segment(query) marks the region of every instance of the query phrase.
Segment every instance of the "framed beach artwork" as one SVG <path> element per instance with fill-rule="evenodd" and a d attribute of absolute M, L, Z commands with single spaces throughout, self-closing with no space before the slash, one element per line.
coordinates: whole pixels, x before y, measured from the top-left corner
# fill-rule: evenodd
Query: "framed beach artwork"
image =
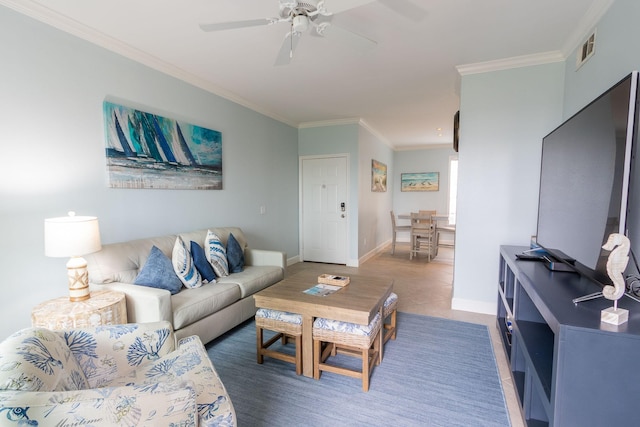
<path fill-rule="evenodd" d="M 439 172 L 430 172 L 426 173 L 401 173 L 401 192 L 407 192 L 434 191 L 439 191 Z"/>
<path fill-rule="evenodd" d="M 110 187 L 114 188 L 149 189 L 185 189 L 218 190 L 223 189 L 222 158 L 222 137 L 221 132 L 104 101 L 103 105 L 107 167 Z"/>
<path fill-rule="evenodd" d="M 376 160 L 372 159 L 372 165 L 371 192 L 386 192 L 387 188 L 387 165 Z"/>

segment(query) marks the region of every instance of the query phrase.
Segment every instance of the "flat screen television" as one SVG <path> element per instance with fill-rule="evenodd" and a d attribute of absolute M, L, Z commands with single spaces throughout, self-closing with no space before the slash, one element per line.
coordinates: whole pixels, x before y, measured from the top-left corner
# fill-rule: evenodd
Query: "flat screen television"
<path fill-rule="evenodd" d="M 609 252 L 601 248 L 612 232 L 627 234 L 627 226 L 637 234 L 636 243 L 640 246 L 640 197 L 630 197 L 630 179 L 637 127 L 638 73 L 634 71 L 543 138 L 537 228 L 537 244 L 551 252 L 558 250 L 576 260 L 576 270 L 602 285 L 611 283 L 606 271 L 606 263 Z M 634 218 L 627 224 L 630 207 Z M 640 181 L 631 191 L 640 192 Z"/>

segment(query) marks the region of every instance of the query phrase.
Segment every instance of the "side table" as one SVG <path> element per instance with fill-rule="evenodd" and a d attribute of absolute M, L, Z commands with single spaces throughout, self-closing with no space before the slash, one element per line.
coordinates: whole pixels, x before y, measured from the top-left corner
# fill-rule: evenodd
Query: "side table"
<path fill-rule="evenodd" d="M 90 298 L 86 300 L 73 302 L 69 300 L 68 296 L 53 299 L 42 303 L 33 308 L 31 316 L 33 327 L 42 327 L 50 329 L 63 329 L 89 327 L 104 325 L 127 323 L 126 304 L 124 293 L 107 290 L 91 292 Z"/>

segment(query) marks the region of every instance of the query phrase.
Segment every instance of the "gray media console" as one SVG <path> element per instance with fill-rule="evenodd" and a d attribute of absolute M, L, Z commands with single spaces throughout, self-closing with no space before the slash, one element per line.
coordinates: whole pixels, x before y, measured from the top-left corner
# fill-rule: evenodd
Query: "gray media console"
<path fill-rule="evenodd" d="M 500 268 L 497 322 L 524 418 L 528 426 L 640 426 L 640 304 L 624 296 L 618 301 L 618 306 L 629 310 L 629 322 L 617 326 L 600 322 L 601 310 L 613 306 L 613 301 L 601 298 L 574 304 L 574 298 L 597 292 L 601 289 L 597 284 L 575 273 L 551 272 L 541 262 L 517 260 L 515 255 L 528 247 L 502 246 L 500 250 Z"/>

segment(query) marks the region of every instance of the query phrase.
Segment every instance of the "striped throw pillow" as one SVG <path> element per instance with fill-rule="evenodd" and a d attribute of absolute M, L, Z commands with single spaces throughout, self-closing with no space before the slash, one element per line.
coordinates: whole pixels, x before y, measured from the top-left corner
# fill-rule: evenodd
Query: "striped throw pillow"
<path fill-rule="evenodd" d="M 195 267 L 191 254 L 187 248 L 182 238 L 178 236 L 174 245 L 172 256 L 172 263 L 174 270 L 178 277 L 185 287 L 193 289 L 202 286 L 202 280 L 199 272 Z"/>
<path fill-rule="evenodd" d="M 204 249 L 208 260 L 212 266 L 217 276 L 222 277 L 229 275 L 229 270 L 225 247 L 218 236 L 210 230 L 208 230 L 204 245 Z"/>

